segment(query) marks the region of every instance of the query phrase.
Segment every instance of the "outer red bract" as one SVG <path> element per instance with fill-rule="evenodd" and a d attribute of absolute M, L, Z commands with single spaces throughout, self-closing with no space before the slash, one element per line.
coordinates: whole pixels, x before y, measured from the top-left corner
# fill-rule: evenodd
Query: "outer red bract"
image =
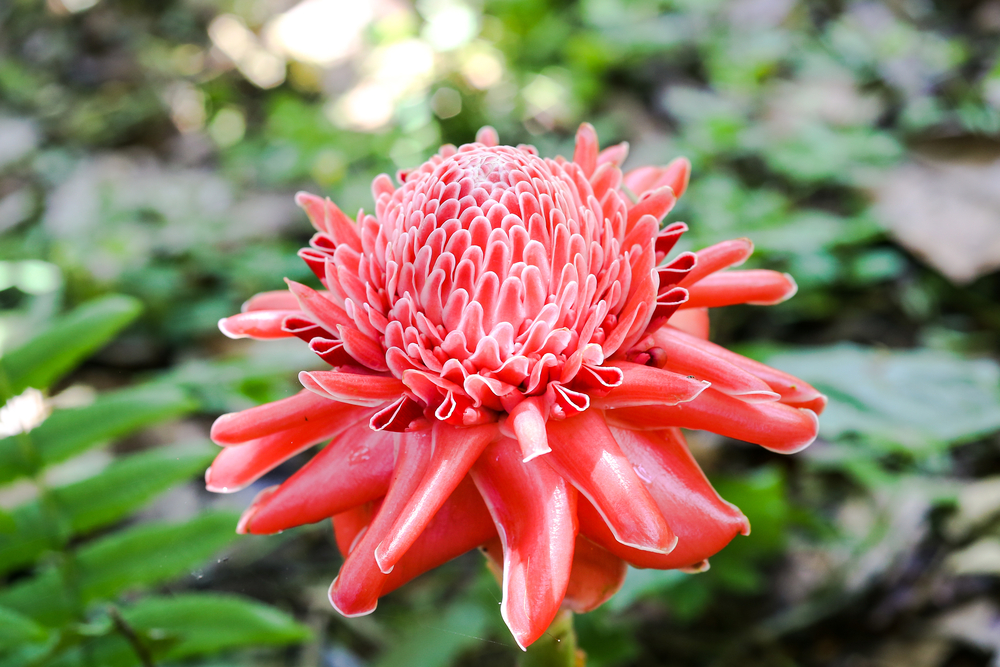
<path fill-rule="evenodd" d="M 626 144 L 599 151 L 595 130 L 586 123 L 579 130 L 573 160 L 540 158 L 531 146 L 498 146 L 495 132 L 486 127 L 472 144 L 446 147 L 420 168 L 398 174 L 398 188 L 385 174 L 374 180 L 375 214 L 349 219 L 331 202 L 304 193 L 296 197 L 318 231 L 301 255 L 327 289 L 319 292 L 289 280 L 290 291 L 259 294 L 219 326 L 230 337 L 300 337 L 333 369 L 299 374 L 304 390 L 289 398 L 217 419 L 211 435 L 224 448 L 206 475 L 210 490 L 235 491 L 318 442 L 330 442 L 284 484 L 263 491 L 241 519 L 240 531 L 264 534 L 331 517 L 345 561 L 329 592 L 333 606 L 348 617 L 372 612 L 379 597 L 421 573 L 480 546 L 502 571 L 502 615 L 522 648 L 539 638 L 561 607 L 587 611 L 606 601 L 622 584 L 627 562 L 638 567 L 704 569 L 710 557 L 750 526 L 741 511 L 718 496 L 687 449 L 680 427 L 710 431 L 788 454 L 812 443 L 825 398 L 806 383 L 709 343 L 707 308 L 741 303 L 776 304 L 795 293 L 790 277 L 771 271 L 732 271 L 753 252 L 746 238 L 666 259 L 686 225 L 659 225 L 686 187 L 690 166 L 686 160 L 621 173 Z"/>

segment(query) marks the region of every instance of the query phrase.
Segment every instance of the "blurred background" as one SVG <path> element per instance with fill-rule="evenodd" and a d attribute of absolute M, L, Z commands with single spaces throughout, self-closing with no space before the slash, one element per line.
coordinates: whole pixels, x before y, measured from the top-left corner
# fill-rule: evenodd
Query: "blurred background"
<path fill-rule="evenodd" d="M 719 554 L 706 574 L 631 570 L 622 591 L 607 605 L 575 621 L 590 667 L 625 665 L 952 667 L 1000 665 L 1000 20 L 999 0 L 585 0 L 7 0 L 0 4 L 0 354 L 0 636 L 0 665 L 396 666 L 511 665 L 521 657 L 498 614 L 499 589 L 474 552 L 384 598 L 372 617 L 342 619 L 327 605 L 326 589 L 341 563 L 327 523 L 260 538 L 234 535 L 235 518 L 259 489 L 281 480 L 302 463 L 294 460 L 243 492 L 221 497 L 205 493 L 199 478 L 215 449 L 205 439 L 213 417 L 290 394 L 297 370 L 315 365 L 305 346 L 226 340 L 215 325 L 256 291 L 282 288 L 282 278 L 314 280 L 295 254 L 312 232 L 291 196 L 300 189 L 331 196 L 348 213 L 371 207 L 372 177 L 419 164 L 444 143 L 465 144 L 484 123 L 496 127 L 503 143 L 533 143 L 543 155 L 570 154 L 577 124 L 593 121 L 604 144 L 630 141 L 629 168 L 687 155 L 694 165 L 691 188 L 668 219 L 689 222 L 684 250 L 747 235 L 758 247 L 751 264 L 789 271 L 801 285 L 797 297 L 775 308 L 734 307 L 713 312 L 713 339 L 805 378 L 831 397 L 818 442 L 798 456 L 782 457 L 705 434 L 692 434 L 692 449 L 724 497 L 743 508 L 754 528 Z"/>

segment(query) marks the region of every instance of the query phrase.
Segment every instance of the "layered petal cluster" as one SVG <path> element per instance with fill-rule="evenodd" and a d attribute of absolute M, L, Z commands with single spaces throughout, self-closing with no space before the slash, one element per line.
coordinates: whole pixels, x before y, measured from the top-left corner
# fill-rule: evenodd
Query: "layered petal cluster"
<path fill-rule="evenodd" d="M 211 437 L 224 448 L 206 474 L 209 490 L 234 492 L 285 461 L 319 443 L 329 443 L 283 484 L 263 490 L 243 516 L 238 530 L 262 534 L 330 518 L 345 561 L 330 589 L 331 604 L 348 617 L 372 612 L 379 598 L 419 574 L 480 546 L 502 579 L 502 615 L 521 647 L 539 638 L 561 607 L 587 612 L 607 600 L 621 585 L 627 564 L 646 568 L 699 570 L 737 534 L 750 532 L 746 517 L 714 491 L 687 448 L 680 428 L 703 429 L 788 454 L 813 441 L 825 397 L 802 381 L 708 342 L 708 308 L 736 304 L 774 304 L 792 296 L 796 286 L 789 276 L 769 270 L 728 270 L 746 260 L 753 247 L 745 238 L 670 257 L 685 223 L 660 224 L 687 186 L 690 166 L 686 160 L 621 173 L 627 144 L 599 150 L 595 130 L 586 123 L 579 129 L 573 160 L 540 158 L 533 146 L 499 146 L 495 131 L 486 127 L 472 144 L 445 147 L 420 168 L 374 179 L 375 213 L 349 218 L 334 203 L 303 193 L 297 198 L 318 232 L 300 253 L 324 286 L 321 292 L 288 280 L 289 291 L 260 293 L 219 325 L 227 336 L 265 339 L 295 336 L 304 341 L 332 370 L 300 373 L 303 391 L 283 400 L 217 419 Z"/>

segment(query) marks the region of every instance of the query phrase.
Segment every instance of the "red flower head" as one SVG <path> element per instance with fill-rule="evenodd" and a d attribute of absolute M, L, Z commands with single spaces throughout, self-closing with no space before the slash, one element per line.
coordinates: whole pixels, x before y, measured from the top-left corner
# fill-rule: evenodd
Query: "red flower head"
<path fill-rule="evenodd" d="M 286 399 L 217 419 L 212 438 L 225 447 L 206 474 L 209 490 L 236 491 L 317 442 L 330 442 L 285 483 L 262 492 L 240 521 L 240 531 L 265 534 L 331 517 L 345 561 L 328 594 L 334 607 L 348 617 L 373 612 L 380 596 L 465 551 L 481 546 L 502 572 L 502 616 L 522 648 L 540 637 L 562 605 L 578 612 L 593 609 L 613 595 L 623 580 L 626 562 L 638 567 L 700 569 L 737 534 L 750 531 L 744 514 L 716 494 L 687 449 L 680 428 L 703 429 L 785 453 L 799 451 L 814 439 L 825 398 L 804 382 L 707 342 L 707 308 L 742 303 L 773 304 L 792 296 L 796 286 L 788 276 L 767 270 L 722 271 L 746 260 L 753 246 L 744 238 L 664 260 L 687 226 L 659 224 L 687 185 L 690 167 L 685 159 L 621 174 L 627 144 L 599 151 L 595 130 L 586 123 L 579 129 L 573 160 L 540 158 L 532 146 L 499 146 L 492 128 L 481 130 L 474 144 L 446 147 L 418 169 L 398 173 L 399 188 L 385 174 L 374 180 L 375 213 L 351 220 L 332 203 L 304 193 L 296 197 L 319 232 L 300 254 L 327 289 L 321 293 L 289 280 L 290 291 L 259 294 L 219 326 L 229 337 L 300 337 L 333 369 L 299 374 L 304 390 Z"/>

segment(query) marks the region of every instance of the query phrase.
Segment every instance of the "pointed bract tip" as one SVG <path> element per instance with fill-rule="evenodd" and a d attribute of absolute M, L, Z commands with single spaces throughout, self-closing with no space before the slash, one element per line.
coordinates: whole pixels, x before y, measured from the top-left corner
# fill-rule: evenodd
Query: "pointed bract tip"
<path fill-rule="evenodd" d="M 703 573 L 710 569 L 710 564 L 707 558 L 689 566 L 678 568 L 680 571 L 691 574 Z"/>
<path fill-rule="evenodd" d="M 787 273 L 783 273 L 784 277 L 789 281 L 790 285 L 789 290 L 784 297 L 784 300 L 788 300 L 797 294 L 798 288 L 797 283 L 792 275 L 786 272 Z"/>
<path fill-rule="evenodd" d="M 217 325 L 220 331 L 227 337 L 235 340 L 249 337 L 248 335 L 234 331 L 227 326 L 227 320 L 231 318 L 221 318 Z"/>
<path fill-rule="evenodd" d="M 497 131 L 491 126 L 486 125 L 479 129 L 476 135 L 476 142 L 480 143 L 488 147 L 496 147 L 499 143 L 499 139 Z"/>
<path fill-rule="evenodd" d="M 216 418 L 211 427 L 209 436 L 213 443 L 222 447 L 239 443 L 243 441 L 236 441 L 226 437 L 226 429 L 233 421 L 239 413 L 226 413 Z"/>
<path fill-rule="evenodd" d="M 545 447 L 547 448 L 534 450 L 522 459 L 522 463 L 527 463 L 543 455 L 547 454 L 551 452 L 551 448 Z"/>
<path fill-rule="evenodd" d="M 213 468 L 209 467 L 205 473 L 205 486 L 207 491 L 215 493 L 228 494 L 237 492 L 245 488 L 247 484 L 232 487 L 226 486 L 221 486 L 212 481 Z"/>
<path fill-rule="evenodd" d="M 673 177 L 670 184 L 675 192 L 676 196 L 680 198 L 686 190 L 689 183 L 692 167 L 691 162 L 685 157 L 678 157 L 671 161 L 667 168 L 668 173 L 672 172 Z"/>
<path fill-rule="evenodd" d="M 753 241 L 747 237 L 742 237 L 734 240 L 744 244 L 746 248 L 746 256 L 730 266 L 733 267 L 742 266 L 753 253 L 755 248 Z"/>
<path fill-rule="evenodd" d="M 337 593 L 336 588 L 339 576 L 334 578 L 328 590 L 328 599 L 331 605 L 338 613 L 347 618 L 355 618 L 371 614 L 377 607 L 377 598 L 370 609 L 363 610 L 352 612 L 348 612 L 337 603 L 335 596 Z"/>
<path fill-rule="evenodd" d="M 262 490 L 258 493 L 247 508 L 240 517 L 236 530 L 237 534 L 247 534 L 252 533 L 249 524 L 258 512 L 264 502 L 276 492 L 280 485 L 273 485 Z"/>
<path fill-rule="evenodd" d="M 395 563 L 390 563 L 386 562 L 386 557 L 385 552 L 387 547 L 383 548 L 384 542 L 380 542 L 374 552 L 374 558 L 379 569 L 382 573 L 387 575 L 391 573 L 394 568 Z"/>
<path fill-rule="evenodd" d="M 508 600 L 505 595 L 501 605 L 501 617 L 510 632 L 518 647 L 525 652 L 527 651 L 527 646 L 532 643 L 530 632 L 525 629 L 515 628 L 510 621 L 507 608 Z"/>
<path fill-rule="evenodd" d="M 295 194 L 294 200 L 297 205 L 303 208 L 310 204 L 317 202 L 322 202 L 321 198 L 306 191 L 300 191 Z"/>
<path fill-rule="evenodd" d="M 778 452 L 784 454 L 794 454 L 803 450 L 813 443 L 818 438 L 819 422 L 818 415 L 813 410 L 805 408 L 796 408 L 802 412 L 807 413 L 812 423 L 812 427 L 810 436 L 800 444 L 798 444 L 791 448 Z"/>

